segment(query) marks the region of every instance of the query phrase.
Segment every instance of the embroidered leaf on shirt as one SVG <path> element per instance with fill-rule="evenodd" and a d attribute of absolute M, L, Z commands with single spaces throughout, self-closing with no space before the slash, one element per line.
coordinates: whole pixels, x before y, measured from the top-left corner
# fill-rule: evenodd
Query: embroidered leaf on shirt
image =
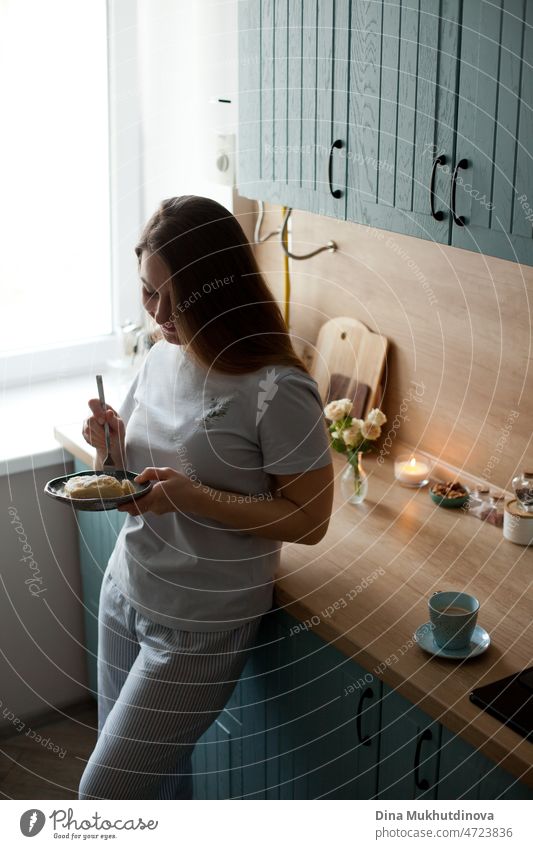
<path fill-rule="evenodd" d="M 209 429 L 215 420 L 225 415 L 230 405 L 231 398 L 211 398 L 208 409 L 202 418 L 197 420 L 199 423 L 203 423 L 205 429 Z"/>

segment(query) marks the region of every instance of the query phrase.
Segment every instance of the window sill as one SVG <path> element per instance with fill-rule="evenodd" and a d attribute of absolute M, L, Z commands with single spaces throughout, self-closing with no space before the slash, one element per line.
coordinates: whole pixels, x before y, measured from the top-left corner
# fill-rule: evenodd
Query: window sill
<path fill-rule="evenodd" d="M 82 422 L 88 413 L 87 400 L 97 396 L 94 372 L 54 380 L 50 380 L 4 389 L 2 396 L 3 415 L 0 421 L 0 443 L 2 450 L 0 457 L 0 475 L 10 475 L 67 461 L 65 451 L 55 434 L 55 426 L 60 422 L 69 422 L 69 432 L 80 431 L 80 444 L 84 442 L 81 433 Z M 102 371 L 107 400 L 112 407 L 118 408 L 126 394 L 140 364 L 140 359 L 134 367 L 126 363 L 117 369 L 109 367 Z M 93 450 L 87 445 L 88 453 Z"/>

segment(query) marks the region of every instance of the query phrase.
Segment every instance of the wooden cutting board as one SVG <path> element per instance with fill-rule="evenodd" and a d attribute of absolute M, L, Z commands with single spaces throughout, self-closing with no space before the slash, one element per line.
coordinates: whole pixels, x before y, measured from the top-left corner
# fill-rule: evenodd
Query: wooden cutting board
<path fill-rule="evenodd" d="M 325 403 L 336 398 L 348 397 L 354 399 L 354 416 L 363 417 L 373 408 L 380 405 L 382 397 L 382 385 L 388 346 L 388 338 L 370 331 L 362 322 L 350 317 L 337 317 L 326 322 L 320 329 L 314 351 L 310 370 L 318 385 L 321 396 Z"/>

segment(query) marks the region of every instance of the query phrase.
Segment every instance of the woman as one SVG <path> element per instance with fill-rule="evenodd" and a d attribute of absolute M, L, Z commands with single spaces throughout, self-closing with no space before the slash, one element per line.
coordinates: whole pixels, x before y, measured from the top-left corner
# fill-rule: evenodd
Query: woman
<path fill-rule="evenodd" d="M 142 469 L 137 481 L 154 481 L 149 494 L 120 508 L 128 514 L 104 576 L 100 599 L 98 673 L 99 736 L 81 781 L 79 798 L 192 798 L 191 756 L 195 743 L 223 709 L 243 669 L 263 615 L 271 607 L 273 582 L 282 541 L 315 544 L 325 535 L 331 513 L 333 480 L 328 437 L 316 384 L 296 354 L 277 305 L 263 279 L 239 223 L 224 207 L 207 198 L 185 196 L 165 200 L 147 224 L 136 248 L 144 307 L 161 328 L 163 338 L 150 350 L 119 411 L 107 410 L 113 460 L 130 469 Z M 92 415 L 84 423 L 83 437 L 97 450 L 97 468 L 101 468 L 104 452 L 104 414 L 97 399 L 89 400 Z"/>

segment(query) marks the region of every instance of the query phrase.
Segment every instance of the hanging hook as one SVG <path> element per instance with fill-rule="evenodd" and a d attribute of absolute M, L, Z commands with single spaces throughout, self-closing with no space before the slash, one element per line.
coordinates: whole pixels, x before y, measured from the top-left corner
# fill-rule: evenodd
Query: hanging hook
<path fill-rule="evenodd" d="M 287 208 L 280 233 L 280 241 L 284 254 L 293 260 L 304 260 L 312 257 L 325 251 L 333 252 L 337 250 L 337 244 L 331 240 L 325 245 L 306 254 L 297 255 L 288 250 L 286 243 L 288 222 L 293 208 Z"/>
<path fill-rule="evenodd" d="M 272 237 L 280 234 L 280 227 L 272 231 L 264 236 L 261 236 L 260 233 L 261 228 L 264 217 L 264 203 L 261 201 L 259 201 L 259 216 L 258 216 L 254 232 L 254 237 L 255 243 L 261 243 L 265 242 Z"/>

